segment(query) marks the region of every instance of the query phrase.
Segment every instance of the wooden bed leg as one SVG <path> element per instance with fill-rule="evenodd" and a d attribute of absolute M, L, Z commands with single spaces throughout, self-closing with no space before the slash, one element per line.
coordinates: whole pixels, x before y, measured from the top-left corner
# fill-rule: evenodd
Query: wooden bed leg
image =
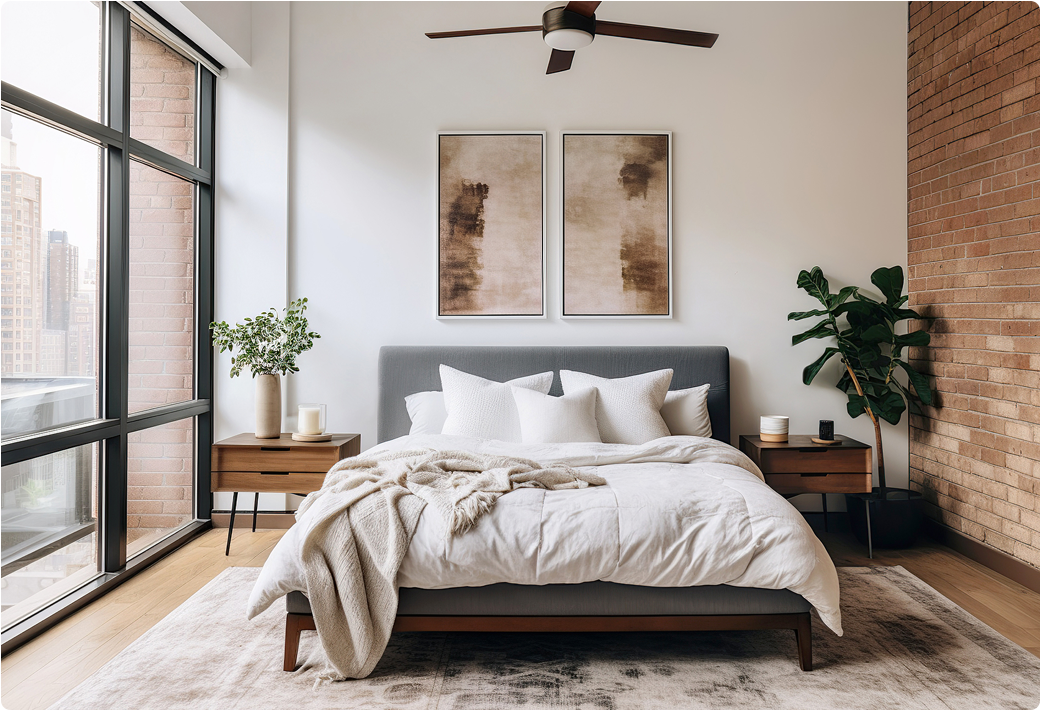
<path fill-rule="evenodd" d="M 296 666 L 300 637 L 302 626 L 300 622 L 303 615 L 287 613 L 286 618 L 284 651 L 283 670 L 289 672 L 295 671 Z"/>
<path fill-rule="evenodd" d="M 811 615 L 807 612 L 799 615 L 798 625 L 795 629 L 796 640 L 798 648 L 798 659 L 800 667 L 802 671 L 812 671 L 812 650 Z"/>

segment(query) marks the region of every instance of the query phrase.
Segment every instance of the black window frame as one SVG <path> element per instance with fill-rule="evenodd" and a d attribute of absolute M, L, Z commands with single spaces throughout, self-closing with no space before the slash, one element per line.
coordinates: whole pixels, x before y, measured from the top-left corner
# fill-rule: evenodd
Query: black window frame
<path fill-rule="evenodd" d="M 215 109 L 217 76 L 208 65 L 222 69 L 209 55 L 178 33 L 174 33 L 210 65 L 190 56 L 196 67 L 196 164 L 190 164 L 130 137 L 130 66 L 132 13 L 124 6 L 110 0 L 101 3 L 103 84 L 106 88 L 103 121 L 97 122 L 3 81 L 2 108 L 95 143 L 102 149 L 102 190 L 101 265 L 98 270 L 99 300 L 98 419 L 4 440 L 0 463 L 6 466 L 91 443 L 98 443 L 98 538 L 99 572 L 95 577 L 2 631 L 0 653 L 5 655 L 211 526 L 210 451 L 213 438 L 212 401 L 214 356 L 208 328 L 213 319 Z M 195 266 L 194 399 L 184 402 L 128 413 L 129 298 L 129 199 L 131 159 L 192 182 L 195 187 Z M 135 432 L 194 417 L 193 520 L 127 560 L 127 460 L 129 436 Z M 138 28 L 155 37 L 145 24 Z"/>

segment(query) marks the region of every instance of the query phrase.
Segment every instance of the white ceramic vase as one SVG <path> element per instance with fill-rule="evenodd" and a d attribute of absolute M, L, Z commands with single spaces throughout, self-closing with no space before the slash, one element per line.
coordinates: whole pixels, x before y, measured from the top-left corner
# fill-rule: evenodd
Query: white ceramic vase
<path fill-rule="evenodd" d="M 270 438 L 278 438 L 281 434 L 281 397 L 280 374 L 263 374 L 256 376 L 255 415 L 255 437 L 263 439 Z"/>

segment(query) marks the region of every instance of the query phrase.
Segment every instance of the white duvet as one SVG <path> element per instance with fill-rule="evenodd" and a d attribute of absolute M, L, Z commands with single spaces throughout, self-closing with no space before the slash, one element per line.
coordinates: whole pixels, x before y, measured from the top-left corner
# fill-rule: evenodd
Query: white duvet
<path fill-rule="evenodd" d="M 789 589 L 811 602 L 828 628 L 841 635 L 838 580 L 832 560 L 798 511 L 766 485 L 754 462 L 729 445 L 701 437 L 666 437 L 640 445 L 587 443 L 523 444 L 438 435 L 401 436 L 366 452 L 425 448 L 497 454 L 580 467 L 593 467 L 608 485 L 577 490 L 520 489 L 504 495 L 473 529 L 460 537 L 449 537 L 440 516 L 424 510 L 398 574 L 398 586 L 431 589 L 509 583 L 537 585 L 579 583 L 599 580 L 636 585 L 674 587 L 723 584 L 774 589 Z M 300 555 L 300 541 L 307 524 L 305 514 L 280 540 L 266 562 L 249 600 L 249 617 L 261 612 L 277 599 L 293 590 L 307 591 Z"/>

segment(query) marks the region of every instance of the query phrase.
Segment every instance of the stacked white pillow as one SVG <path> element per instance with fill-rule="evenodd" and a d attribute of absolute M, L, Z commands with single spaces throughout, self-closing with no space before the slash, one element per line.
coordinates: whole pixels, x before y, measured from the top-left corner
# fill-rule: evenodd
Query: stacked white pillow
<path fill-rule="evenodd" d="M 447 413 L 444 402 L 443 391 L 425 391 L 412 394 L 405 397 L 406 408 L 411 421 L 409 434 L 413 435 L 426 434 L 438 434 L 442 433 L 444 423 L 447 417 Z"/>
<path fill-rule="evenodd" d="M 526 443 L 596 442 L 638 444 L 668 435 L 712 437 L 711 423 L 707 408 L 708 385 L 674 391 L 667 391 L 673 373 L 669 369 L 622 378 L 606 378 L 565 370 L 560 373 L 565 394 L 561 398 L 548 395 L 553 379 L 552 371 L 499 383 L 440 365 L 443 392 L 418 392 L 405 398 L 411 425 L 410 434 L 448 434 Z"/>
<path fill-rule="evenodd" d="M 660 412 L 672 436 L 689 436 L 712 437 L 711 423 L 707 407 L 707 398 L 710 384 L 705 384 L 700 386 L 683 390 L 669 391 Z"/>
<path fill-rule="evenodd" d="M 628 377 L 611 379 L 567 370 L 560 371 L 562 385 L 565 394 L 592 387 L 598 391 L 596 417 L 602 441 L 606 443 L 641 444 L 651 440 L 671 435 L 660 411 L 665 399 L 673 373 L 672 369 L 667 369 Z"/>
<path fill-rule="evenodd" d="M 512 392 L 518 412 L 523 443 L 601 442 L 596 415 L 597 390 L 593 388 L 581 389 L 559 397 L 552 396 L 529 389 L 513 387 Z"/>
<path fill-rule="evenodd" d="M 460 371 L 443 364 L 439 367 L 445 407 L 447 414 L 442 430 L 442 434 L 515 442 L 520 442 L 522 438 L 519 415 L 513 395 L 513 388 L 531 389 L 546 396 L 554 379 L 551 371 L 514 379 L 506 383 L 499 383 Z"/>

